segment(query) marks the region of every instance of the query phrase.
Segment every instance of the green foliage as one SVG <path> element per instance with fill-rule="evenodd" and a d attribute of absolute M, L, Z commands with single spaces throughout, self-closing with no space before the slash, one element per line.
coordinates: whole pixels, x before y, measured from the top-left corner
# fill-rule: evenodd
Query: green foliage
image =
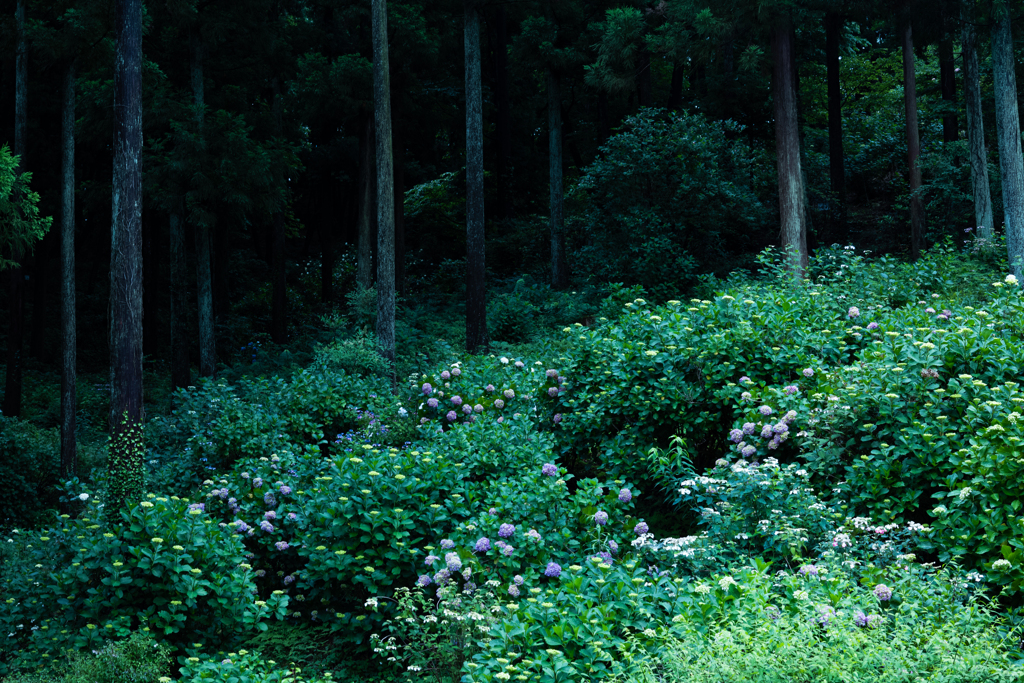
<path fill-rule="evenodd" d="M 736 252 L 754 247 L 750 238 L 767 225 L 771 211 L 758 196 L 766 180 L 755 175 L 755 151 L 735 137 L 741 129 L 733 122 L 712 122 L 697 114 L 670 114 L 657 110 L 646 110 L 627 118 L 621 131 L 607 142 L 600 157 L 585 169 L 577 190 L 581 211 L 576 227 L 581 233 L 573 265 L 597 282 L 623 281 L 642 284 L 656 298 L 669 298 L 691 287 L 698 272 L 734 268 Z"/>
<path fill-rule="evenodd" d="M 115 514 L 121 510 L 131 507 L 141 500 L 145 482 L 145 467 L 143 462 L 145 451 L 143 436 L 143 428 L 141 422 L 130 421 L 126 411 L 122 416 L 120 425 L 111 437 L 109 448 L 107 487 L 107 514 Z"/>
<path fill-rule="evenodd" d="M 0 270 L 16 267 L 24 252 L 31 249 L 46 234 L 52 223 L 52 217 L 40 217 L 38 208 L 39 194 L 28 189 L 32 176 L 30 172 L 18 173 L 20 159 L 12 154 L 9 147 L 5 144 L 0 149 Z"/>
<path fill-rule="evenodd" d="M 331 674 L 327 673 L 322 676 L 304 676 L 300 667 L 280 666 L 275 661 L 266 659 L 257 652 L 239 651 L 237 652 L 221 653 L 203 657 L 195 656 L 187 658 L 180 670 L 181 680 L 185 683 L 208 681 L 224 683 L 330 683 L 332 679 Z"/>
<path fill-rule="evenodd" d="M 52 670 L 41 673 L 16 674 L 5 679 L 10 683 L 159 683 L 170 680 L 171 661 L 169 648 L 153 639 L 148 629 L 133 633 L 125 640 L 113 641 L 98 650 L 88 653 L 71 651 L 67 663 L 62 662 Z"/>
<path fill-rule="evenodd" d="M 234 529 L 218 526 L 200 505 L 184 499 L 153 496 L 115 517 L 107 512 L 96 522 L 101 509 L 92 498 L 79 518 L 60 517 L 54 526 L 35 532 L 15 532 L 9 542 L 13 550 L 2 558 L 0 577 L 0 628 L 10 635 L 0 646 L 0 672 L 34 668 L 57 659 L 65 649 L 99 649 L 107 640 L 125 637 L 145 627 L 178 645 L 199 640 L 212 644 L 229 642 L 245 631 L 264 627 L 266 618 L 283 616 L 289 599 L 281 592 L 268 591 L 264 599 L 259 599 L 253 571 L 243 556 L 243 546 Z"/>
<path fill-rule="evenodd" d="M 317 350 L 314 359 L 314 363 L 330 372 L 339 372 L 354 376 L 375 376 L 385 378 L 390 377 L 391 369 L 387 361 L 378 353 L 375 339 L 367 335 L 359 335 L 348 339 L 341 339 L 324 346 Z"/>
<path fill-rule="evenodd" d="M 55 430 L 42 430 L 23 420 L 0 416 L 0 487 L 8 493 L 8 500 L 0 514 L 0 530 L 23 526 L 32 526 L 41 520 L 47 510 L 55 508 L 57 504 L 57 490 L 60 454 L 59 433 Z"/>

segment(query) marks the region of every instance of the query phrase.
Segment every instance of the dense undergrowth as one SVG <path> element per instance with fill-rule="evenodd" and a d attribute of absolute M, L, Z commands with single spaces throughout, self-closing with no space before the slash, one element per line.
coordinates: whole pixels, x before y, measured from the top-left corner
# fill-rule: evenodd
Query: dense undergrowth
<path fill-rule="evenodd" d="M 1022 584 L 1021 500 L 1024 304 L 1019 285 L 983 258 L 938 247 L 914 265 L 835 248 L 817 254 L 803 283 L 792 282 L 771 252 L 762 255 L 760 275 L 704 281 L 697 299 L 652 302 L 639 290 L 580 293 L 578 303 L 520 282 L 493 302 L 492 316 L 507 339 L 485 356 L 458 355 L 453 344 L 412 335 L 397 396 L 359 325 L 358 299 L 350 310 L 350 327 L 285 372 L 239 372 L 183 392 L 147 426 L 149 489 L 146 499 L 123 515 L 105 511 L 102 475 L 69 484 L 62 495 L 66 513 L 34 514 L 44 503 L 28 482 L 47 477 L 25 467 L 46 440 L 20 423 L 3 426 L 4 465 L 22 476 L 25 494 L 8 504 L 0 562 L 0 676 L 16 682 L 118 680 L 114 664 L 131 658 L 142 680 L 282 681 L 371 680 L 454 681 L 903 680 L 1000 681 L 1020 678 L 1018 612 Z"/>

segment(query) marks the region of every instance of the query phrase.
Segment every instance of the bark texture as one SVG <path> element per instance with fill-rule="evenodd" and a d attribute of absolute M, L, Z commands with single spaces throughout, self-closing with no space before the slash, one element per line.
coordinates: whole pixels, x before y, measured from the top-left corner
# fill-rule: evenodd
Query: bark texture
<path fill-rule="evenodd" d="M 110 270 L 110 350 L 111 386 L 108 510 L 113 511 L 133 504 L 141 498 L 143 485 L 143 458 L 142 427 L 144 422 L 142 372 L 142 273 L 141 228 L 142 190 L 141 178 L 142 124 L 141 93 L 142 0 L 117 0 L 115 13 L 116 53 L 114 75 L 114 175 L 112 205 L 113 219 Z"/>
<path fill-rule="evenodd" d="M 808 262 L 804 216 L 804 195 L 800 156 L 800 142 L 797 113 L 795 74 L 794 42 L 791 19 L 787 15 L 773 28 L 772 41 L 773 65 L 772 91 L 774 108 L 778 170 L 781 240 L 788 252 L 789 266 L 795 277 L 801 278 Z"/>
<path fill-rule="evenodd" d="M 4 399 L 2 411 L 5 416 L 12 417 L 20 416 L 22 389 L 24 321 L 24 269 L 19 266 L 9 270 L 9 304 L 8 349 Z M 27 66 L 28 52 L 25 23 L 25 0 L 17 0 L 15 18 L 17 47 L 15 77 L 15 107 L 14 154 L 20 159 L 16 170 L 19 174 L 24 171 L 25 158 L 27 110 Z M 19 251 L 12 254 L 14 261 L 20 261 L 22 256 Z"/>
<path fill-rule="evenodd" d="M 65 480 L 75 477 L 77 473 L 76 412 L 77 350 L 76 333 L 75 215 L 75 61 L 69 60 L 64 70 L 62 89 L 61 237 L 61 333 L 62 345 L 61 386 L 61 478 Z"/>
<path fill-rule="evenodd" d="M 906 124 L 907 158 L 909 173 L 910 206 L 911 218 L 911 259 L 915 260 L 919 257 L 924 245 L 925 221 L 923 202 L 921 196 L 920 144 L 919 139 L 916 93 L 915 60 L 913 49 L 912 23 L 908 20 L 905 25 L 902 34 L 902 48 L 904 72 L 904 93 Z"/>
<path fill-rule="evenodd" d="M 389 63 L 388 53 L 386 0 L 373 0 L 372 7 L 373 77 L 377 181 L 377 251 L 377 308 L 376 331 L 378 346 L 381 354 L 392 363 L 391 380 L 393 392 L 397 387 L 394 371 L 395 351 L 395 266 L 394 181 Z"/>
<path fill-rule="evenodd" d="M 962 7 L 962 49 L 967 130 L 971 167 L 971 177 L 976 219 L 976 233 L 980 238 L 991 239 L 994 231 L 994 222 L 988 170 L 988 157 L 985 143 L 976 31 L 971 14 L 966 3 Z"/>
<path fill-rule="evenodd" d="M 211 240 L 209 226 L 203 219 L 194 224 L 196 247 L 196 265 L 199 329 L 200 367 L 200 377 L 214 377 L 216 370 L 216 343 L 214 323 Z M 201 34 L 198 26 L 194 26 L 190 32 L 190 73 L 197 128 L 199 132 L 201 146 L 203 139 L 205 97 L 204 87 L 203 48 Z"/>
<path fill-rule="evenodd" d="M 1009 9 L 1006 2 L 995 3 L 992 37 L 993 64 L 997 130 L 1004 210 L 1004 218 L 1010 266 L 1018 280 L 1024 281 L 1023 263 L 1024 255 L 1024 160 L 1022 156 L 1020 125 L 1014 67 L 1014 52 Z"/>
<path fill-rule="evenodd" d="M 476 0 L 465 0 L 464 50 L 465 54 L 466 143 L 467 199 L 466 203 L 467 223 L 467 266 L 466 337 L 467 351 L 477 352 L 487 347 L 485 291 L 485 262 L 483 138 L 480 34 L 480 17 Z"/>
<path fill-rule="evenodd" d="M 829 145 L 829 164 L 831 187 L 836 205 L 832 207 L 832 220 L 841 227 L 845 224 L 845 209 L 846 201 L 842 111 L 842 96 L 840 78 L 840 61 L 839 56 L 840 38 L 843 22 L 842 18 L 837 12 L 830 12 L 825 17 L 826 39 L 826 57 L 827 77 Z"/>
<path fill-rule="evenodd" d="M 558 289 L 568 286 L 569 279 L 564 246 L 564 202 L 563 179 L 563 152 L 560 79 L 553 69 L 548 68 L 547 75 L 549 145 L 549 185 L 550 189 L 549 220 L 552 278 L 552 286 Z"/>

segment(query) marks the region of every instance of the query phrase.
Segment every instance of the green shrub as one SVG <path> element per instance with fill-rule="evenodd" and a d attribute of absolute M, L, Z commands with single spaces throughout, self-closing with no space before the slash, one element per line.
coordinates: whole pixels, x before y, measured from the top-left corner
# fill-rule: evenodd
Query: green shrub
<path fill-rule="evenodd" d="M 47 511 L 55 508 L 58 502 L 58 491 L 60 459 L 60 439 L 58 430 L 44 430 L 20 419 L 0 416 L 0 485 L 8 494 L 7 503 L 0 514 L 0 529 L 7 529 L 23 526 L 34 526 Z"/>
<path fill-rule="evenodd" d="M 270 592 L 261 601 L 252 567 L 245 561 L 243 545 L 235 529 L 217 524 L 201 505 L 184 499 L 153 496 L 115 519 L 95 519 L 101 510 L 93 497 L 77 520 L 62 515 L 55 525 L 40 532 L 18 532 L 11 537 L 12 552 L 3 556 L 0 571 L 0 629 L 11 635 L 0 643 L 0 672 L 33 668 L 54 660 L 66 649 L 100 649 L 107 640 L 128 636 L 132 632 L 146 627 L 174 644 L 204 640 L 210 643 L 229 642 L 245 631 L 265 628 L 264 619 L 284 615 L 288 600 L 282 592 Z"/>
<path fill-rule="evenodd" d="M 182 683 L 190 683 L 204 681 L 227 683 L 329 683 L 332 679 L 330 672 L 321 676 L 304 676 L 301 668 L 278 664 L 275 660 L 264 659 L 258 652 L 239 651 L 214 655 L 187 657 L 180 671 Z"/>
<path fill-rule="evenodd" d="M 313 363 L 335 373 L 339 371 L 352 376 L 362 376 L 371 375 L 386 378 L 390 377 L 392 371 L 388 362 L 378 353 L 376 341 L 367 335 L 360 335 L 350 339 L 341 339 L 324 346 L 317 350 Z"/>
<path fill-rule="evenodd" d="M 71 651 L 66 662 L 57 663 L 53 669 L 32 673 L 15 674 L 4 679 L 10 683 L 162 683 L 170 680 L 171 660 L 168 647 L 155 641 L 146 629 L 132 634 L 125 640 L 111 642 L 100 649 L 90 653 Z"/>

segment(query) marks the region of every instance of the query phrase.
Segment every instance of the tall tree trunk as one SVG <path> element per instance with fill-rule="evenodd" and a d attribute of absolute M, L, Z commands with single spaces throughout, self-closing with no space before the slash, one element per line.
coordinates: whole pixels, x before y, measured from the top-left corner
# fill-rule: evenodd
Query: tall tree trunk
<path fill-rule="evenodd" d="M 486 320 L 484 194 L 482 94 L 480 40 L 480 18 L 477 0 L 464 0 L 465 18 L 464 34 L 465 68 L 467 197 L 466 204 L 467 232 L 466 349 L 472 353 L 486 349 L 488 344 Z"/>
<path fill-rule="evenodd" d="M 510 189 L 511 179 L 509 168 L 512 153 L 511 114 L 508 61 L 507 57 L 508 43 L 507 21 L 504 8 L 499 6 L 496 11 L 496 30 L 497 38 L 494 53 L 495 83 L 495 96 L 497 111 L 497 129 L 498 143 L 496 150 L 497 186 L 497 216 L 501 219 L 507 220 L 512 217 Z"/>
<path fill-rule="evenodd" d="M 941 94 L 944 105 L 951 110 L 956 107 L 956 90 L 955 65 L 952 38 L 947 38 L 939 42 L 940 81 L 941 87 Z M 958 120 L 955 111 L 950 111 L 943 115 L 943 141 L 947 143 L 954 142 L 958 139 Z"/>
<path fill-rule="evenodd" d="M 972 16 L 966 3 L 961 5 L 962 13 L 962 48 L 967 131 L 970 154 L 972 184 L 978 237 L 990 240 L 993 236 L 994 224 L 988 169 L 988 159 L 985 142 L 980 83 L 980 72 L 977 53 L 977 38 Z"/>
<path fill-rule="evenodd" d="M 374 115 L 376 144 L 378 252 L 377 265 L 377 307 L 376 330 L 378 346 L 381 353 L 391 364 L 391 376 L 392 392 L 398 391 L 394 369 L 395 353 L 395 271 L 394 178 L 390 92 L 389 58 L 388 53 L 386 0 L 372 0 L 372 11 Z"/>
<path fill-rule="evenodd" d="M 832 208 L 831 219 L 839 228 L 839 232 L 845 233 L 846 203 L 845 174 L 842 115 L 842 96 L 840 78 L 840 61 L 839 57 L 840 37 L 843 24 L 842 16 L 835 12 L 829 12 L 825 18 L 829 141 L 829 164 L 831 188 L 835 204 Z"/>
<path fill-rule="evenodd" d="M 327 180 L 322 183 L 321 189 L 326 190 L 325 195 L 330 195 L 330 199 L 324 198 L 322 206 L 328 210 L 329 215 L 324 215 L 324 209 L 321 207 L 319 235 L 321 248 L 321 302 L 329 305 L 333 300 L 333 274 L 335 263 L 335 233 L 341 226 L 343 213 L 340 209 L 341 201 L 339 195 L 330 193 L 331 180 Z"/>
<path fill-rule="evenodd" d="M 675 64 L 673 68 L 671 80 L 670 94 L 667 108 L 673 111 L 677 111 L 681 109 L 682 101 L 682 89 L 685 72 L 682 64 Z"/>
<path fill-rule="evenodd" d="M 77 476 L 76 417 L 76 390 L 77 368 L 75 244 L 75 63 L 72 58 L 66 64 L 63 76 L 62 99 L 61 236 L 61 323 L 62 334 L 61 397 L 61 453 L 60 468 L 62 481 Z"/>
<path fill-rule="evenodd" d="M 9 270 L 9 313 L 8 352 L 4 400 L 2 411 L 6 417 L 20 417 L 22 388 L 24 319 L 24 270 L 19 266 Z M 25 23 L 25 0 L 18 0 L 16 6 L 16 18 L 17 46 L 15 84 L 15 109 L 14 154 L 20 159 L 15 173 L 22 173 L 25 169 L 27 106 L 27 68 L 28 52 Z M 12 254 L 14 261 L 20 261 L 22 256 L 19 251 Z"/>
<path fill-rule="evenodd" d="M 549 67 L 547 75 L 549 145 L 549 186 L 550 190 L 549 219 L 552 277 L 552 286 L 558 289 L 568 286 L 568 270 L 566 262 L 564 242 L 564 210 L 562 128 L 561 107 L 561 93 L 559 76 Z"/>
<path fill-rule="evenodd" d="M 184 222 L 180 202 L 170 213 L 169 219 L 170 285 L 170 328 L 171 350 L 171 378 L 172 390 L 189 386 L 192 382 L 189 358 L 189 340 L 187 330 L 187 272 Z"/>
<path fill-rule="evenodd" d="M 373 251 L 374 225 L 376 221 L 374 163 L 375 148 L 374 135 L 374 116 L 372 112 L 367 117 L 362 138 L 359 189 L 357 264 L 357 286 L 366 289 L 373 287 Z"/>
<path fill-rule="evenodd" d="M 272 340 L 278 344 L 284 344 L 287 340 L 287 306 L 285 256 L 286 244 L 284 211 L 286 198 L 285 169 L 279 163 L 276 171 L 281 194 L 280 200 L 281 204 L 274 213 L 271 253 L 272 307 L 271 334 Z M 275 131 L 277 136 L 283 136 L 283 101 L 278 76 L 273 79 L 274 96 L 273 107 Z"/>
<path fill-rule="evenodd" d="M 993 8 L 994 19 L 992 41 L 997 131 L 1004 206 L 1004 217 L 1010 266 L 1018 280 L 1024 281 L 1024 193 L 1024 161 L 1022 155 L 1019 114 L 1014 68 L 1015 64 L 1010 12 L 1006 0 L 995 4 Z"/>
<path fill-rule="evenodd" d="M 787 14 L 774 27 L 772 38 L 773 66 L 772 90 L 774 109 L 778 169 L 781 239 L 788 252 L 787 256 L 790 269 L 796 278 L 801 278 L 808 262 L 806 228 L 804 220 L 804 195 L 800 154 L 800 143 L 794 75 L 794 45 L 791 19 Z"/>
<path fill-rule="evenodd" d="M 921 196 L 920 144 L 919 139 L 916 96 L 915 61 L 913 49 L 912 25 L 908 18 L 902 32 L 902 48 L 904 71 L 904 93 L 906 120 L 907 159 L 909 174 L 910 208 L 911 216 L 911 257 L 914 261 L 919 257 L 924 244 L 925 221 L 923 202 Z"/>
<path fill-rule="evenodd" d="M 194 229 L 195 233 L 197 265 L 197 284 L 200 360 L 200 377 L 214 377 L 216 370 L 216 343 L 213 304 L 211 237 L 209 226 L 205 220 L 195 221 Z M 200 147 L 204 148 L 204 110 L 205 106 L 203 52 L 202 38 L 199 26 L 195 24 L 190 31 L 190 71 L 197 129 L 200 137 Z"/>
<path fill-rule="evenodd" d="M 143 425 L 144 421 L 142 371 L 142 274 L 141 229 L 142 190 L 140 165 L 142 146 L 141 71 L 142 57 L 142 0 L 117 0 L 115 26 L 117 44 L 114 74 L 114 144 L 113 221 L 110 269 L 110 354 L 111 384 L 109 468 L 107 510 L 111 513 L 139 502 L 143 489 Z"/>

